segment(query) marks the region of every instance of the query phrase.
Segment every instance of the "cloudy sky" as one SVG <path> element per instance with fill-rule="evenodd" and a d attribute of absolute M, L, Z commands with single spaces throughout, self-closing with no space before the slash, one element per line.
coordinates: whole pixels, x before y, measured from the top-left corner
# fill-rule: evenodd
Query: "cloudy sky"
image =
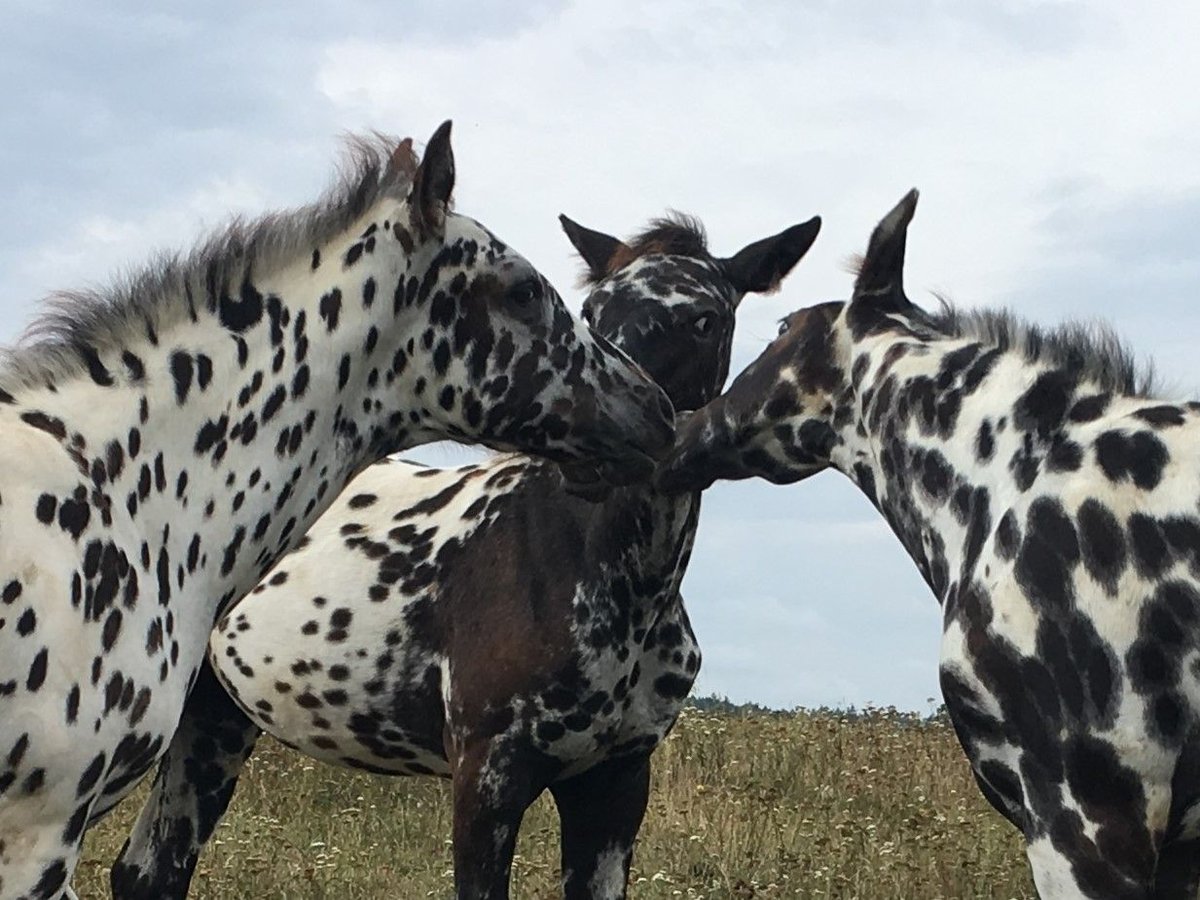
<path fill-rule="evenodd" d="M 445 118 L 454 118 L 459 209 L 480 219 L 536 263 L 574 303 L 576 264 L 554 218 L 561 211 L 590 226 L 624 235 L 670 206 L 700 215 L 721 255 L 818 212 L 826 220 L 822 236 L 779 294 L 742 304 L 734 372 L 758 354 L 784 312 L 848 293 L 843 259 L 862 248 L 875 221 L 912 185 L 923 191 L 909 243 L 908 291 L 918 302 L 936 288 L 966 305 L 1009 305 L 1043 323 L 1069 316 L 1105 317 L 1157 363 L 1179 394 L 1200 396 L 1194 360 L 1200 327 L 1200 169 L 1200 7 L 1192 0 L 1153 4 L 1019 0 L 782 0 L 754 4 L 700 0 L 569 2 L 233 2 L 144 4 L 3 0 L 4 52 L 0 57 L 0 339 L 12 340 L 48 290 L 103 282 L 160 248 L 184 247 L 227 216 L 308 202 L 329 180 L 342 133 L 370 128 L 424 138 Z M 828 472 L 800 486 L 721 485 L 710 490 L 685 594 L 706 657 L 698 689 L 774 705 L 889 704 L 923 710 L 936 694 L 937 606 L 881 520 L 844 478 Z M 440 446 L 422 452 L 427 462 L 462 463 L 469 452 Z"/>

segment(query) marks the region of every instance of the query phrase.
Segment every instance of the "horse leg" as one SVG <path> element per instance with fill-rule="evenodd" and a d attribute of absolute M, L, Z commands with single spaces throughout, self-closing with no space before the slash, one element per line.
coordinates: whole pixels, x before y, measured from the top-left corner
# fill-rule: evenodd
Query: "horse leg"
<path fill-rule="evenodd" d="M 180 724 L 158 769 L 150 795 L 111 872 L 110 881 L 114 900 L 181 900 L 186 897 L 200 851 L 212 833 L 231 800 L 242 767 L 252 751 L 260 730 L 238 709 L 205 661 L 188 697 Z"/>
<path fill-rule="evenodd" d="M 560 815 L 562 838 L 562 883 L 565 900 L 625 900 L 633 848 L 648 802 L 650 778 L 650 756 L 638 756 L 608 760 L 574 777 L 550 785 Z"/>
<path fill-rule="evenodd" d="M 1156 900 L 1195 900 L 1200 893 L 1200 839 L 1193 839 L 1168 843 L 1160 850 L 1152 897 Z"/>
<path fill-rule="evenodd" d="M 481 742 L 465 749 L 453 771 L 453 849 L 457 900 L 508 900 L 512 862 L 517 836 L 525 811 L 541 790 L 532 786 L 531 767 L 525 764 L 503 744 L 495 742 Z"/>

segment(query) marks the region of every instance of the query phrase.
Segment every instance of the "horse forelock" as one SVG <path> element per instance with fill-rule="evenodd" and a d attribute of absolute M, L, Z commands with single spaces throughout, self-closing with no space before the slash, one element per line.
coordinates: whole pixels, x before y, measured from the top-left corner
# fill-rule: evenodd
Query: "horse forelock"
<path fill-rule="evenodd" d="M 620 246 L 610 259 L 602 276 L 586 270 L 581 279 L 581 285 L 585 287 L 595 285 L 640 259 L 654 255 L 669 256 L 680 256 L 700 260 L 708 260 L 712 258 L 708 249 L 706 232 L 700 220 L 693 216 L 672 210 L 665 216 L 652 219 L 647 227 Z"/>

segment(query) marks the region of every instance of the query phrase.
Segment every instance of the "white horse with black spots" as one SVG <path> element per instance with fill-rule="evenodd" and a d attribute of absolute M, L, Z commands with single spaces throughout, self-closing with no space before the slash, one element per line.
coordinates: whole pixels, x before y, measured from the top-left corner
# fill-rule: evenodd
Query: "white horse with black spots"
<path fill-rule="evenodd" d="M 211 660 L 252 721 L 231 704 L 215 681 L 189 700 L 194 752 L 170 756 L 157 781 L 168 786 L 144 812 L 134 843 L 158 832 L 177 843 L 138 857 L 159 859 L 158 881 L 147 879 L 136 896 L 183 896 L 199 847 L 187 838 L 211 833 L 259 727 L 317 759 L 392 775 L 433 774 L 453 779 L 456 895 L 463 900 L 507 897 L 514 841 L 525 807 L 546 788 L 553 793 L 562 821 L 563 891 L 568 898 L 624 898 L 633 844 L 646 807 L 651 753 L 673 724 L 700 666 L 700 656 L 679 591 L 695 533 L 700 495 L 664 496 L 646 482 L 606 492 L 586 463 L 561 468 L 525 457 L 508 456 L 450 470 L 383 462 L 357 478 L 293 554 L 281 561 L 253 593 L 229 610 L 212 640 Z M 736 309 L 744 294 L 771 289 L 788 273 L 816 237 L 819 219 L 797 225 L 724 259 L 710 255 L 699 224 L 685 218 L 659 221 L 628 244 L 563 219 L 564 228 L 589 266 L 585 319 L 647 369 L 679 408 L 694 409 L 718 394 L 728 372 Z M 188 788 L 186 772 L 204 772 L 204 789 Z"/>
<path fill-rule="evenodd" d="M 1196 900 L 1200 868 L 1200 433 L 1200 404 L 1156 400 L 1153 384 L 1110 331 L 1073 325 L 1045 331 L 998 312 L 923 311 L 908 300 L 901 284 L 906 234 L 917 200 L 913 191 L 874 230 L 850 302 L 816 305 L 788 316 L 781 334 L 723 395 L 687 421 L 661 477 L 663 487 L 693 491 L 721 478 L 762 477 L 777 483 L 794 482 L 831 466 L 850 477 L 885 517 L 942 605 L 941 685 L 950 716 L 984 796 L 1024 834 L 1037 891 L 1045 900 Z"/>
<path fill-rule="evenodd" d="M 448 211 L 454 173 L 448 123 L 436 132 L 419 167 L 410 142 L 361 144 L 350 177 L 317 206 L 228 228 L 188 256 L 166 260 L 109 292 L 64 296 L 35 326 L 31 338 L 0 360 L 0 782 L 0 899 L 67 897 L 84 829 L 120 800 L 167 749 L 220 608 L 252 588 L 366 465 L 393 451 L 447 437 L 567 460 L 598 457 L 616 479 L 643 475 L 672 439 L 673 411 L 663 392 L 625 357 L 575 319 L 533 267 L 474 220 Z"/>

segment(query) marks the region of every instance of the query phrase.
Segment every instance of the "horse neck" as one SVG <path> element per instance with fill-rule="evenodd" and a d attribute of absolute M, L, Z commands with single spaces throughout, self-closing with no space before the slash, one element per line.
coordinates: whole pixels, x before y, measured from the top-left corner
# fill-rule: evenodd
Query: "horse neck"
<path fill-rule="evenodd" d="M 625 614 L 647 625 L 652 624 L 677 604 L 679 590 L 695 540 L 701 500 L 700 492 L 666 494 L 646 482 L 615 488 L 599 501 L 567 499 L 556 487 L 556 494 L 580 524 L 587 548 L 580 561 L 583 576 Z M 610 590 L 613 577 L 627 582 L 629 590 Z"/>
<path fill-rule="evenodd" d="M 332 502 L 347 481 L 382 451 L 378 445 L 412 389 L 405 377 L 388 378 L 389 409 L 365 402 L 367 381 L 379 380 L 395 350 L 382 341 L 372 354 L 363 346 L 374 327 L 386 334 L 404 330 L 393 316 L 391 293 L 406 266 L 398 251 L 364 256 L 348 271 L 340 264 L 344 253 L 374 216 L 370 214 L 316 250 L 328 263 L 316 266 L 312 248 L 225 286 L 209 303 L 190 301 L 204 291 L 193 283 L 186 297 L 164 298 L 164 305 L 187 303 L 187 311 L 175 317 L 163 310 L 160 329 L 147 327 L 93 349 L 87 368 L 14 391 L 12 407 L 26 422 L 58 436 L 90 494 L 95 513 L 121 535 L 158 560 L 160 593 L 189 595 L 187 611 L 211 620 L 219 602 L 246 592 Z M 380 297 L 366 309 L 360 285 L 373 276 Z"/>
<path fill-rule="evenodd" d="M 652 596 L 658 608 L 641 609 L 642 614 L 652 620 L 674 604 L 690 557 L 697 529 L 701 498 L 700 491 L 681 494 L 662 492 L 649 481 L 615 489 L 601 502 L 599 511 L 591 517 L 594 546 L 604 547 L 602 562 L 610 569 L 618 568 L 638 584 L 652 587 L 647 591 L 634 591 L 636 597 Z M 628 341 L 619 329 L 614 332 L 600 333 L 636 362 L 647 356 L 645 347 Z M 726 345 L 719 352 L 725 355 L 713 358 L 713 365 L 722 371 L 711 394 L 702 398 L 700 406 L 718 392 L 728 370 L 730 349 Z M 619 541 L 609 541 L 609 535 L 620 535 Z M 693 297 L 679 302 L 694 303 Z M 646 367 L 654 377 L 653 365 Z"/>
<path fill-rule="evenodd" d="M 954 585 L 966 583 L 988 537 L 1021 490 L 1014 476 L 1014 461 L 1026 455 L 1044 467 L 1063 444 L 1062 428 L 1041 431 L 1016 420 L 1015 404 L 1050 367 L 966 338 L 924 341 L 911 336 L 886 333 L 853 344 L 850 371 L 861 373 L 835 409 L 835 422 L 842 422 L 832 459 L 834 466 L 852 479 L 887 520 L 941 603 Z"/>
<path fill-rule="evenodd" d="M 593 545 L 606 548 L 600 566 L 591 566 L 593 570 L 611 571 L 618 570 L 643 590 L 635 591 L 636 602 L 647 595 L 653 598 L 641 612 L 647 621 L 652 621 L 674 603 L 691 553 L 698 524 L 701 493 L 666 494 L 644 483 L 614 490 L 602 503 L 600 512 L 592 517 Z M 610 542 L 610 536 L 618 536 L 619 540 Z"/>

